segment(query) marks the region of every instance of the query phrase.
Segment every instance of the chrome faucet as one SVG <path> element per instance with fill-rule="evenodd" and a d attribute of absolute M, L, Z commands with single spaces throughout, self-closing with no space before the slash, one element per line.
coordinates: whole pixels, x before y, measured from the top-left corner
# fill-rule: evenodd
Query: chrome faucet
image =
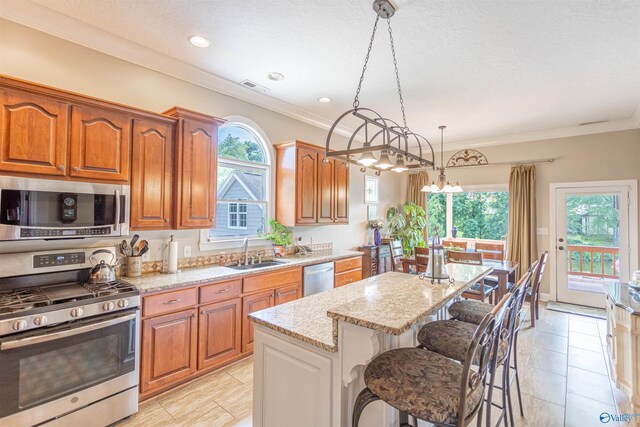
<path fill-rule="evenodd" d="M 247 265 L 249 264 L 248 251 L 248 245 L 249 241 L 248 237 L 245 237 L 243 241 L 244 257 L 244 264 Z"/>

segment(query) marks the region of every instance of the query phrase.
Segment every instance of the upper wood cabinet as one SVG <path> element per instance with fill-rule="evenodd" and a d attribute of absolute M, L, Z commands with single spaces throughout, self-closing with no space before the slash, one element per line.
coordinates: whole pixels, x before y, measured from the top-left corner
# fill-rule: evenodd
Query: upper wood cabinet
<path fill-rule="evenodd" d="M 348 208 L 349 164 L 343 160 L 331 158 L 325 158 L 325 151 L 320 147 L 299 141 L 295 141 L 276 145 L 277 156 L 276 161 L 276 219 L 286 226 L 325 224 L 348 223 Z"/>
<path fill-rule="evenodd" d="M 133 126 L 133 137 L 131 179 L 131 214 L 130 227 L 137 230 L 152 229 L 173 229 L 173 170 L 175 123 L 172 119 L 160 120 L 155 121 L 142 119 L 135 119 Z"/>
<path fill-rule="evenodd" d="M 131 133 L 132 119 L 129 115 L 104 108 L 88 106 L 77 106 L 73 105 L 71 116 L 70 159 L 70 176 L 82 178 L 117 181 L 129 181 L 131 146 Z"/>
<path fill-rule="evenodd" d="M 220 119 L 180 108 L 176 107 L 164 113 L 178 119 L 178 134 L 176 176 L 176 229 L 192 228 L 202 229 L 215 227 L 215 219 L 217 183 L 217 137 L 218 127 L 225 122 Z"/>
<path fill-rule="evenodd" d="M 2 98 L 2 110 L 0 116 L 0 170 L 9 172 L 54 175 L 62 176 L 66 174 L 68 104 L 30 93 L 17 90 L 0 88 L 0 94 Z"/>

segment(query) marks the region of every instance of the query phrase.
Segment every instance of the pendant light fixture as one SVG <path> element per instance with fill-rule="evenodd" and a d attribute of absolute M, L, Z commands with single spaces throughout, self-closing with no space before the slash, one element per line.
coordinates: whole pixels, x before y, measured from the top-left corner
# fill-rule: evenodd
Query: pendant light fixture
<path fill-rule="evenodd" d="M 444 156 L 443 139 L 443 134 L 446 127 L 447 126 L 438 126 L 441 131 L 441 148 L 440 152 L 441 156 L 441 165 L 439 169 L 438 167 L 439 173 L 437 183 L 433 181 L 431 185 L 425 185 L 421 190 L 422 192 L 433 193 L 450 193 L 461 192 L 463 191 L 461 187 L 457 182 L 452 185 L 447 179 L 445 173 L 445 168 L 443 160 Z"/>
<path fill-rule="evenodd" d="M 361 166 L 364 172 L 368 166 L 375 168 L 377 174 L 384 170 L 391 170 L 397 172 L 402 172 L 412 169 L 431 167 L 435 168 L 435 158 L 433 148 L 427 139 L 411 131 L 407 124 L 390 18 L 395 14 L 396 9 L 390 0 L 374 0 L 373 5 L 376 17 L 360 78 L 353 102 L 353 108 L 345 112 L 334 122 L 329 131 L 326 142 L 326 157 L 336 157 Z M 389 38 L 402 119 L 402 125 L 382 116 L 372 109 L 360 107 L 359 97 L 378 25 L 381 18 L 387 21 Z M 345 117 L 350 123 L 342 126 L 356 130 L 351 133 L 346 149 L 331 150 L 331 140 L 338 127 Z M 391 160 L 394 156 L 396 160 L 395 165 Z M 379 152 L 378 159 L 374 154 Z M 340 132 L 344 134 L 343 127 Z"/>

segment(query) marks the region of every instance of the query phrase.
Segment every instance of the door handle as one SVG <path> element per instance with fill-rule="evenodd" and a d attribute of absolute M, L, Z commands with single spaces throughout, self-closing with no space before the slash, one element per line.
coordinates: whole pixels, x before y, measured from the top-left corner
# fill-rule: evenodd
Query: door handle
<path fill-rule="evenodd" d="M 564 243 L 564 239 L 563 238 L 559 238 L 558 241 L 562 243 L 563 241 Z"/>
<path fill-rule="evenodd" d="M 560 250 L 564 250 L 564 247 L 562 246 L 558 246 L 558 248 L 556 249 Z"/>
<path fill-rule="evenodd" d="M 114 231 L 119 230 L 118 229 L 120 222 L 121 211 L 120 200 L 120 193 L 117 189 L 114 193 L 115 197 L 115 219 L 114 223 L 113 228 Z"/>

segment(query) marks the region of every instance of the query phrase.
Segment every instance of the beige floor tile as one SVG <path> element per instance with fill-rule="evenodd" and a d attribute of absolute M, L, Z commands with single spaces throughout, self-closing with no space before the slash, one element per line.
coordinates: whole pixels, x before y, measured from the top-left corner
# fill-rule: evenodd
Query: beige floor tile
<path fill-rule="evenodd" d="M 614 421 L 602 422 L 609 419 L 610 414 L 615 414 L 616 410 L 614 406 L 605 404 L 588 398 L 570 393 L 568 392 L 565 416 L 565 427 L 595 427 L 608 426 L 617 427 L 618 423 Z M 600 420 L 602 415 L 603 421 Z"/>
<path fill-rule="evenodd" d="M 226 372 L 243 383 L 246 384 L 251 384 L 253 380 L 253 358 L 252 356 L 241 360 L 226 368 L 225 371 Z"/>
<path fill-rule="evenodd" d="M 552 315 L 554 316 L 548 316 L 542 317 L 536 321 L 535 329 L 541 332 L 551 333 L 551 334 L 563 336 L 565 337 L 568 336 L 569 326 L 569 322 L 567 317 Z"/>
<path fill-rule="evenodd" d="M 243 416 L 248 412 L 252 410 L 253 386 L 252 384 L 245 384 L 234 378 L 235 382 L 231 383 L 224 387 L 218 387 L 210 389 L 210 398 L 235 417 Z"/>
<path fill-rule="evenodd" d="M 567 384 L 567 389 L 568 393 L 572 393 L 578 395 L 600 402 L 606 405 L 614 405 L 610 381 L 608 376 L 570 366 L 568 369 Z"/>
<path fill-rule="evenodd" d="M 567 350 L 568 338 L 560 336 L 543 332 L 539 332 L 536 337 L 534 344 L 534 348 L 539 348 L 553 351 L 565 354 L 567 354 Z"/>
<path fill-rule="evenodd" d="M 149 426 L 168 427 L 174 425 L 175 421 L 171 415 L 156 401 L 151 401 L 140 404 L 138 412 L 130 417 L 130 418 L 119 423 L 118 426 L 127 427 L 145 427 Z"/>
<path fill-rule="evenodd" d="M 599 332 L 597 324 L 595 321 L 589 322 L 590 321 L 585 321 L 580 318 L 576 317 L 571 317 L 569 325 L 569 332 L 576 332 L 588 335 L 599 336 Z"/>
<path fill-rule="evenodd" d="M 531 354 L 529 360 L 529 366 L 560 375 L 565 376 L 567 375 L 567 355 L 553 351 L 540 348 L 534 348 L 534 350 Z"/>
<path fill-rule="evenodd" d="M 597 352 L 602 352 L 602 345 L 599 337 L 576 332 L 570 332 L 569 337 L 569 346 L 580 348 L 586 350 Z"/>
<path fill-rule="evenodd" d="M 515 426 L 520 427 L 555 427 L 563 425 L 564 417 L 564 407 L 527 395 L 523 395 L 523 400 L 525 416 L 521 417 L 515 401 L 514 418 Z"/>
<path fill-rule="evenodd" d="M 566 379 L 564 376 L 555 374 L 530 366 L 528 366 L 522 379 L 522 392 L 530 396 L 564 407 L 566 390 Z"/>
<path fill-rule="evenodd" d="M 223 427 L 252 427 L 252 416 L 250 412 L 242 416 L 235 418 L 231 421 L 230 421 Z"/>
<path fill-rule="evenodd" d="M 209 403 L 211 404 L 205 404 L 198 409 L 177 419 L 175 423 L 176 427 L 221 427 L 225 426 L 230 422 L 234 420 L 234 417 L 214 402 Z"/>
<path fill-rule="evenodd" d="M 570 346 L 568 356 L 568 365 L 598 373 L 604 375 L 608 375 L 607 366 L 605 362 L 605 358 L 602 352 L 595 352 Z"/>

